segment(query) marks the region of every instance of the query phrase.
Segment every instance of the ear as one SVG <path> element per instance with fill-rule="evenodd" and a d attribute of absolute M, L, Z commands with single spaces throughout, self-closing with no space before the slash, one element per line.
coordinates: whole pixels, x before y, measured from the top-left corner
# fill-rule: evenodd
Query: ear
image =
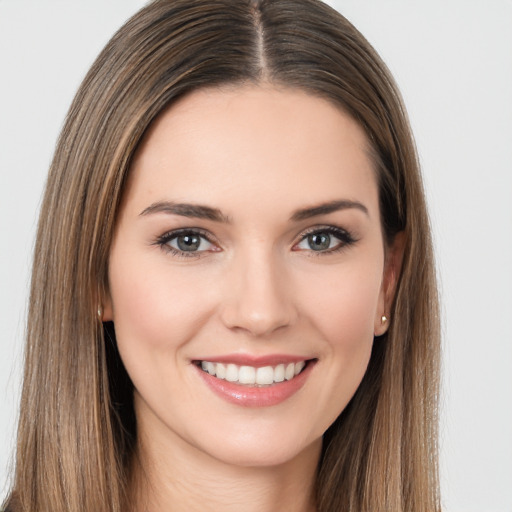
<path fill-rule="evenodd" d="M 390 310 L 395 294 L 398 281 L 400 276 L 406 240 L 405 232 L 401 231 L 396 235 L 391 245 L 386 248 L 383 276 L 376 315 L 374 321 L 374 336 L 380 336 L 385 334 L 389 327 L 390 321 Z"/>

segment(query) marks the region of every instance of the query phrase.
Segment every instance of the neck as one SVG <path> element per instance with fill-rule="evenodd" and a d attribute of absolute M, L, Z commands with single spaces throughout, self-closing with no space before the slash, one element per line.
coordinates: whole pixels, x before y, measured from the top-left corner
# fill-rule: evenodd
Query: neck
<path fill-rule="evenodd" d="M 143 428 L 138 430 L 138 446 L 132 468 L 131 503 L 134 503 L 133 512 L 194 511 L 253 512 L 314 512 L 314 484 L 321 448 L 321 441 L 314 443 L 291 460 L 278 465 L 259 467 L 238 466 L 216 459 L 193 447 L 177 436 L 172 436 L 172 443 L 153 436 L 146 436 Z"/>

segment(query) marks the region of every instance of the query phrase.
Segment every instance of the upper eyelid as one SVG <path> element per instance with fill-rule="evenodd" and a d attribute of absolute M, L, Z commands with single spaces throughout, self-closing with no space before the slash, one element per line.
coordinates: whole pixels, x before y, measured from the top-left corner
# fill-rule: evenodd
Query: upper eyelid
<path fill-rule="evenodd" d="M 339 232 L 337 233 L 343 234 L 347 236 L 354 237 L 351 231 L 347 229 L 335 225 L 331 225 L 325 224 L 327 225 L 319 225 L 313 226 L 302 231 L 297 236 L 298 239 L 301 240 L 305 237 L 314 233 L 326 231 L 331 231 L 329 232 L 334 233 Z"/>
<path fill-rule="evenodd" d="M 201 236 L 207 240 L 211 243 L 215 243 L 216 237 L 208 231 L 201 228 L 176 228 L 178 229 L 173 229 L 166 232 L 161 235 L 156 239 L 160 241 L 166 239 L 170 239 L 176 237 L 180 235 L 189 233 L 194 234 Z"/>
<path fill-rule="evenodd" d="M 338 226 L 325 224 L 327 225 L 316 225 L 306 229 L 301 232 L 307 234 L 318 231 L 333 230 L 338 231 L 347 232 L 347 230 Z"/>

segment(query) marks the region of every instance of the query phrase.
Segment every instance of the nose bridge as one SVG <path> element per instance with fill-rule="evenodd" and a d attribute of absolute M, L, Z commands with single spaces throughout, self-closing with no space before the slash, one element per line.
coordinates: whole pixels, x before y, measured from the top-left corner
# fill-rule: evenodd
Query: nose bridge
<path fill-rule="evenodd" d="M 278 329 L 291 324 L 294 320 L 295 314 L 289 280 L 286 271 L 279 257 L 271 248 L 261 244 L 258 248 L 253 247 L 236 255 L 235 259 L 230 267 L 229 274 L 226 284 L 228 290 L 223 310 L 223 321 L 230 328 L 237 328 L 248 332 L 253 335 L 260 336 L 268 334 Z"/>

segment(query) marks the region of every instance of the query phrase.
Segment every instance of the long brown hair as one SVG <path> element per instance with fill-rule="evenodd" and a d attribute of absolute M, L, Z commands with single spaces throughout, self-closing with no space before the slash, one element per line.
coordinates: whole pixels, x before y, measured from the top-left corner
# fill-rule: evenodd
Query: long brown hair
<path fill-rule="evenodd" d="M 126 506 L 128 470 L 137 435 L 132 400 L 132 385 L 117 352 L 114 328 L 98 320 L 97 307 L 108 288 L 108 257 L 120 199 L 135 149 L 150 124 L 166 106 L 194 89 L 225 84 L 263 83 L 296 88 L 327 99 L 344 110 L 364 128 L 371 146 L 379 188 L 384 234 L 389 243 L 400 230 L 405 233 L 406 247 L 388 332 L 376 341 L 367 373 L 351 402 L 325 434 L 316 488 L 319 512 L 352 511 L 433 512 L 439 510 L 437 455 L 437 411 L 439 348 L 438 304 L 429 225 L 416 151 L 400 95 L 385 65 L 363 36 L 340 14 L 316 0 L 156 0 L 136 14 L 115 34 L 87 74 L 70 109 L 50 169 L 37 235 L 28 320 L 26 354 L 14 486 L 6 504 L 14 512 L 121 512 Z"/>

